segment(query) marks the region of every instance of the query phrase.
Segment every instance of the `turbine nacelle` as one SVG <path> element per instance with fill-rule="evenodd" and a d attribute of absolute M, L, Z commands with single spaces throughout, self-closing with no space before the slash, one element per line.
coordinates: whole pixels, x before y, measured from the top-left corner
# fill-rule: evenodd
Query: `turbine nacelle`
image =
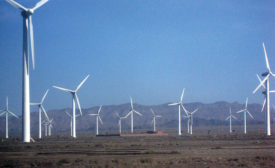
<path fill-rule="evenodd" d="M 262 76 L 265 77 L 270 74 L 269 72 L 266 72 L 262 73 Z"/>

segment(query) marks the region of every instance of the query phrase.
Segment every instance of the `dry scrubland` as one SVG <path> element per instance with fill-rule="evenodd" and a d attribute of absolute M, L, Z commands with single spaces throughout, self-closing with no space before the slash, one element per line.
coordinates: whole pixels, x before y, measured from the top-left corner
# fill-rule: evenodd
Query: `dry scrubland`
<path fill-rule="evenodd" d="M 14 138 L 0 143 L 0 167 L 98 167 L 102 168 L 117 167 L 122 168 L 137 167 L 146 167 L 150 168 L 155 167 L 159 168 L 166 167 L 216 167 L 220 168 L 225 167 L 275 167 L 275 136 L 267 137 L 264 134 L 252 133 L 245 136 L 238 134 L 230 135 L 222 134 L 183 136 L 180 137 L 175 135 L 164 137 L 95 137 L 83 135 L 74 140 L 65 136 L 58 136 L 48 137 L 35 143 L 24 144 Z"/>

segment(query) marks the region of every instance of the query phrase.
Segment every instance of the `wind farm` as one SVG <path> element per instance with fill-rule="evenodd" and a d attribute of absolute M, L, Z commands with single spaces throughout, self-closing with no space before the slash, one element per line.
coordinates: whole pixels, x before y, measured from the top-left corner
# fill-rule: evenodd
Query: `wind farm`
<path fill-rule="evenodd" d="M 273 71 L 275 67 L 274 28 L 274 1 L 235 2 L 214 0 L 210 2 L 198 1 L 115 1 L 88 1 L 6 0 L 0 2 L 0 33 L 1 41 L 0 74 L 1 78 L 0 91 L 0 167 L 117 167 L 122 168 L 161 167 L 274 167 L 275 153 L 275 96 L 275 75 Z"/>

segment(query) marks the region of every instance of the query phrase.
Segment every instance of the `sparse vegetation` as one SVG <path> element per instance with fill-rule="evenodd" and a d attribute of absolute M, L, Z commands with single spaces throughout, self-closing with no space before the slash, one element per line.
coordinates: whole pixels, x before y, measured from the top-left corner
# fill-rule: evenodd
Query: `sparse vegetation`
<path fill-rule="evenodd" d="M 175 168 L 184 167 L 274 167 L 275 153 L 274 149 L 275 145 L 275 136 L 268 137 L 257 134 L 249 134 L 245 136 L 237 134 L 232 135 L 214 134 L 216 135 L 201 134 L 203 135 L 183 136 L 145 137 L 93 137 L 83 136 L 75 140 L 68 137 L 49 137 L 35 143 L 25 144 L 19 140 L 10 142 L 8 141 L 0 143 L 0 167 L 73 167 L 116 168 L 129 168 L 134 167 L 138 168 L 142 167 L 149 168 L 156 167 L 160 168 L 165 167 L 171 167 Z"/>

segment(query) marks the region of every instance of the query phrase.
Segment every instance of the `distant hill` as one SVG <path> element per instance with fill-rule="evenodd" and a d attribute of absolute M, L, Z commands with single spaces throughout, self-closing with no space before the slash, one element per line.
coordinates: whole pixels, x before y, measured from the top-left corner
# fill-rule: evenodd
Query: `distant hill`
<path fill-rule="evenodd" d="M 205 104 L 197 102 L 184 104 L 187 110 L 192 111 L 199 107 L 199 111 L 194 115 L 194 125 L 221 125 L 228 124 L 225 120 L 229 113 L 229 107 L 231 107 L 233 113 L 239 110 L 244 108 L 244 104 L 240 104 L 236 102 L 230 103 L 221 101 L 216 103 Z M 151 123 L 152 119 L 152 115 L 150 109 L 151 108 L 158 114 L 162 116 L 157 123 L 159 128 L 176 128 L 178 123 L 178 107 L 174 106 L 168 106 L 168 103 L 165 104 L 145 106 L 147 105 L 134 104 L 135 109 L 143 114 L 142 118 L 136 114 L 134 124 L 136 128 L 151 129 L 152 127 Z M 100 128 L 101 130 L 108 131 L 116 129 L 117 131 L 118 119 L 115 113 L 117 113 L 121 116 L 125 115 L 129 112 L 130 108 L 130 104 L 113 105 L 109 105 L 103 106 L 101 114 L 104 124 Z M 53 110 L 48 111 L 49 117 L 54 119 L 54 125 L 53 132 L 68 132 L 70 128 L 70 121 L 69 117 L 65 113 L 65 111 L 72 112 L 68 107 L 67 109 Z M 99 107 L 97 106 L 86 109 L 82 109 L 83 113 L 82 117 L 77 118 L 77 131 L 94 131 L 95 127 L 95 118 L 88 115 L 90 113 L 96 113 Z M 261 113 L 261 104 L 249 104 L 248 108 L 251 113 L 255 118 L 255 120 L 250 120 L 248 124 L 263 123 L 264 119 L 264 113 Z M 10 117 L 9 122 L 10 133 L 17 134 L 21 133 L 22 126 L 22 122 L 17 119 Z M 32 133 L 34 130 L 37 134 L 38 124 L 38 112 L 31 112 L 31 123 Z M 1 116 L 0 121 L 0 134 L 3 135 L 5 128 L 5 118 Z M 129 118 L 122 121 L 122 126 L 125 130 L 125 128 L 130 128 L 130 118 Z M 235 114 L 238 118 L 237 124 L 241 124 L 241 120 L 243 119 L 243 114 Z M 271 114 L 275 113 L 275 109 L 272 109 Z M 185 121 L 183 123 L 185 126 Z"/>

